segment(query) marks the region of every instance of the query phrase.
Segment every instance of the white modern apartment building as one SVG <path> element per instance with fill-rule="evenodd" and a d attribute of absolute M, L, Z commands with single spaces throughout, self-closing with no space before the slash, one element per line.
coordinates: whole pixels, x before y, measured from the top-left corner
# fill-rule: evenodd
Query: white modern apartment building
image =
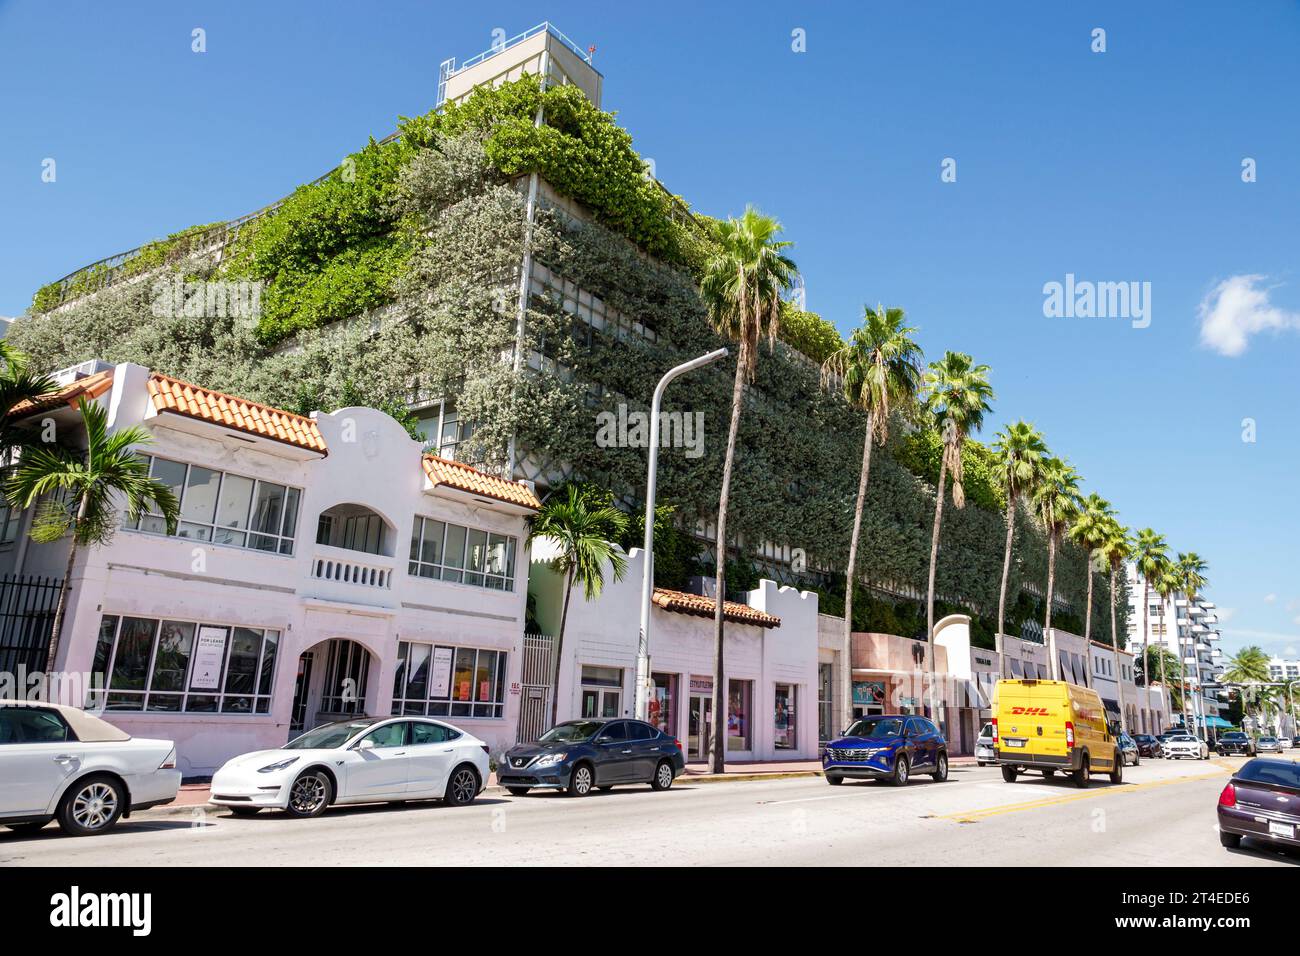
<path fill-rule="evenodd" d="M 1221 637 L 1215 603 L 1201 598 L 1190 604 L 1183 596 L 1175 596 L 1167 601 L 1151 590 L 1146 611 L 1146 642 L 1164 647 L 1183 661 L 1188 687 L 1185 718 L 1175 714 L 1175 721 L 1186 720 L 1187 726 L 1207 726 L 1212 733 L 1221 723 L 1227 707 L 1226 690 L 1219 684 L 1225 667 L 1219 645 Z M 1143 585 L 1134 565 L 1127 566 L 1130 599 L 1129 616 L 1129 647 L 1140 647 L 1143 640 Z"/>
<path fill-rule="evenodd" d="M 175 739 L 184 775 L 205 776 L 231 755 L 280 745 L 301 729 L 346 715 L 402 713 L 444 717 L 500 750 L 516 740 L 528 573 L 528 520 L 540 505 L 531 488 L 427 454 L 393 418 L 372 408 L 348 408 L 302 417 L 179 381 L 135 365 L 89 363 L 64 375 L 65 389 L 18 412 L 23 423 L 85 446 L 79 398 L 105 408 L 110 432 L 138 424 L 153 438 L 136 450 L 180 501 L 180 524 L 172 535 L 157 514 L 122 521 L 109 544 L 78 550 L 57 660 L 42 663 L 47 674 L 94 675 L 91 703 L 132 735 Z M 28 538 L 33 514 L 6 508 L 0 520 L 0 569 L 11 597 L 64 575 L 71 539 L 41 545 Z M 48 629 L 48 603 L 22 633 L 8 627 L 0 646 L 0 672 L 11 668 L 25 632 L 29 661 L 41 656 Z"/>
<path fill-rule="evenodd" d="M 1277 682 L 1283 682 L 1300 681 L 1300 660 L 1294 659 L 1286 659 L 1279 657 L 1272 657 L 1269 662 L 1269 668 L 1270 680 Z"/>

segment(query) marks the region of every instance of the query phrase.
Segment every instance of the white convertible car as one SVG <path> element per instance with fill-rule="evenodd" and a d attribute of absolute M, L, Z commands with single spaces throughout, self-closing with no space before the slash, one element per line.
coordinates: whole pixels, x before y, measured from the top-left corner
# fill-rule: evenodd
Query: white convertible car
<path fill-rule="evenodd" d="M 212 778 L 210 804 L 228 808 L 238 815 L 251 815 L 265 808 L 281 809 L 297 817 L 315 817 L 331 804 L 353 804 L 442 798 L 449 805 L 467 805 L 484 789 L 489 775 L 488 746 L 482 741 L 449 724 L 422 717 L 359 718 L 316 727 L 278 749 L 255 752 L 236 757 L 225 763 Z"/>
<path fill-rule="evenodd" d="M 0 824 L 17 831 L 37 831 L 55 817 L 65 832 L 77 836 L 101 833 L 132 812 L 174 800 L 181 782 L 173 741 L 133 738 L 120 729 L 77 708 L 42 702 L 0 700 Z"/>

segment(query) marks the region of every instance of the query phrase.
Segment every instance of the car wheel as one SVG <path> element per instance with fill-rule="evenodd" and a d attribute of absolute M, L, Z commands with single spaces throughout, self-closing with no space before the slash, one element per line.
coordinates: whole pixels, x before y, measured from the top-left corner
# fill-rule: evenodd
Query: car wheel
<path fill-rule="evenodd" d="M 260 808 L 256 807 L 226 807 L 234 816 L 250 817 L 255 815 L 259 812 Z"/>
<path fill-rule="evenodd" d="M 527 795 L 531 789 L 527 787 L 506 787 L 507 792 L 513 796 L 520 797 Z"/>
<path fill-rule="evenodd" d="M 115 780 L 106 776 L 92 776 L 75 784 L 64 796 L 60 803 L 57 815 L 60 826 L 66 833 L 76 836 L 92 835 L 109 829 L 116 823 L 125 809 L 126 800 L 123 787 Z"/>
<path fill-rule="evenodd" d="M 286 811 L 289 815 L 300 818 L 309 818 L 320 815 L 333 799 L 333 786 L 328 776 L 322 770 L 308 770 L 299 775 L 292 783 Z"/>
<path fill-rule="evenodd" d="M 827 783 L 834 786 L 842 785 L 844 781 L 843 776 L 827 774 L 826 777 Z"/>
<path fill-rule="evenodd" d="M 941 753 L 937 756 L 936 768 L 932 775 L 933 779 L 938 782 L 945 782 L 948 778 L 948 759 L 946 753 Z"/>
<path fill-rule="evenodd" d="M 592 769 L 588 764 L 582 763 L 575 767 L 571 775 L 570 783 L 565 792 L 569 797 L 586 797 L 590 792 L 594 784 Z"/>
<path fill-rule="evenodd" d="M 1088 758 L 1084 755 L 1080 767 L 1071 774 L 1072 779 L 1076 787 L 1083 789 L 1089 788 L 1090 782 L 1090 768 Z"/>
<path fill-rule="evenodd" d="M 1240 847 L 1242 837 L 1237 834 L 1230 833 L 1220 830 L 1219 837 L 1222 847 L 1233 849 Z"/>
<path fill-rule="evenodd" d="M 895 786 L 904 786 L 908 783 L 910 771 L 910 764 L 906 754 L 900 754 L 896 759 L 892 775 L 889 781 Z"/>
<path fill-rule="evenodd" d="M 1015 767 L 1007 765 L 1003 765 L 1001 769 L 1002 775 L 1005 782 L 1012 783 L 1016 781 L 1018 775 Z"/>
<path fill-rule="evenodd" d="M 14 823 L 6 824 L 7 828 L 18 833 L 29 834 L 38 832 L 48 824 L 49 820 L 32 821 L 21 823 Z"/>
<path fill-rule="evenodd" d="M 987 764 L 983 761 L 977 761 L 977 766 L 979 767 L 983 767 Z"/>
<path fill-rule="evenodd" d="M 1112 770 L 1109 775 L 1112 784 L 1118 785 L 1123 783 L 1123 772 L 1124 762 L 1121 754 L 1116 754 L 1116 758 L 1112 762 Z"/>
<path fill-rule="evenodd" d="M 444 796 L 444 802 L 449 805 L 456 806 L 465 806 L 472 802 L 479 792 L 479 778 L 477 773 L 470 765 L 461 765 L 451 774 Z"/>
<path fill-rule="evenodd" d="M 662 791 L 667 790 L 672 786 L 674 779 L 673 767 L 669 761 L 663 760 L 657 765 L 654 777 L 651 782 L 652 788 L 657 791 Z"/>

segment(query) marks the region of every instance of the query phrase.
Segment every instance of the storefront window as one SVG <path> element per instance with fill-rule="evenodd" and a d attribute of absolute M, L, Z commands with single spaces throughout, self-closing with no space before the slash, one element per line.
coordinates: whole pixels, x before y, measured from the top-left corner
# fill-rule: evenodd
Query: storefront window
<path fill-rule="evenodd" d="M 671 736 L 676 736 L 676 725 L 677 675 L 656 673 L 652 677 L 655 689 L 649 702 L 649 723 Z"/>
<path fill-rule="evenodd" d="M 752 739 L 752 681 L 731 679 L 728 684 L 727 747 L 728 751 L 749 751 L 753 750 Z"/>
<path fill-rule="evenodd" d="M 398 662 L 394 682 L 392 714 L 501 718 L 504 713 L 506 651 L 400 642 Z"/>
<path fill-rule="evenodd" d="M 269 713 L 279 631 L 131 617 L 103 616 L 93 664 L 98 674 L 107 676 L 105 706 L 107 710 L 180 712 Z"/>
<path fill-rule="evenodd" d="M 797 689 L 794 685 L 777 683 L 775 688 L 774 731 L 774 746 L 776 750 L 797 749 L 796 720 L 796 711 Z"/>

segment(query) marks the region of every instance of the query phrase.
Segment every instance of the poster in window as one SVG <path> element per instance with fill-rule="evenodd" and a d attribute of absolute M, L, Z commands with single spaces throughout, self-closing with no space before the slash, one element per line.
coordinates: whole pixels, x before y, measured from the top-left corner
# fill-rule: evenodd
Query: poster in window
<path fill-rule="evenodd" d="M 200 627 L 195 647 L 191 684 L 191 689 L 202 690 L 219 690 L 228 632 L 225 628 L 210 627 Z"/>
<path fill-rule="evenodd" d="M 452 658 L 452 647 L 435 647 L 433 653 L 432 683 L 431 698 L 440 699 L 446 699 L 449 695 L 450 689 Z"/>

